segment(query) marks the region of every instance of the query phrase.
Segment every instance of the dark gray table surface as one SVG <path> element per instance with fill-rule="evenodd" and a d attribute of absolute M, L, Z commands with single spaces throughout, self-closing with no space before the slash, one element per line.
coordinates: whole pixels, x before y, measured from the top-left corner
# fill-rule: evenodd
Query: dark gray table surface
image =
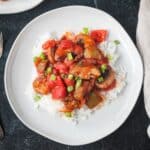
<path fill-rule="evenodd" d="M 150 141 L 147 136 L 146 131 L 149 121 L 146 115 L 144 107 L 143 98 L 143 92 L 141 92 L 135 107 L 129 117 L 121 127 L 115 132 L 107 137 L 92 144 L 87 145 L 83 146 L 73 147 L 60 144 L 49 140 L 33 132 L 25 127 L 15 115 L 9 105 L 7 99 L 4 89 L 3 78 L 4 70 L 4 66 L 9 52 L 12 44 L 18 34 L 25 25 L 31 20 L 35 17 L 49 10 L 59 7 L 69 5 L 85 5 L 93 7 L 97 7 L 107 12 L 116 18 L 123 26 L 129 34 L 135 43 L 135 37 L 137 21 L 137 16 L 139 5 L 139 0 L 45 0 L 42 4 L 35 8 L 29 11 L 18 14 L 8 15 L 0 15 L 0 31 L 2 31 L 4 35 L 4 52 L 3 56 L 0 60 L 0 123 L 1 121 L 5 130 L 5 137 L 3 141 L 0 141 L 0 150 L 70 150 L 77 150 L 75 149 L 84 150 L 82 149 L 91 150 L 150 150 Z"/>

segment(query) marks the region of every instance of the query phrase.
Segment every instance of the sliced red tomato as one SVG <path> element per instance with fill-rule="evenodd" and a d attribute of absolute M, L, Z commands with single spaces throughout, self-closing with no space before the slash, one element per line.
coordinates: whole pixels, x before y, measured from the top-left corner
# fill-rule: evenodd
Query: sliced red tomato
<path fill-rule="evenodd" d="M 56 86 L 64 86 L 64 83 L 60 76 L 57 76 L 55 83 Z"/>
<path fill-rule="evenodd" d="M 97 43 L 103 42 L 105 40 L 108 33 L 107 30 L 94 30 L 92 31 L 91 31 L 90 35 L 93 40 Z"/>
<path fill-rule="evenodd" d="M 56 41 L 54 40 L 48 40 L 44 43 L 43 43 L 42 47 L 45 51 L 46 50 L 50 48 L 55 47 L 56 43 Z"/>
<path fill-rule="evenodd" d="M 62 49 L 72 49 L 74 44 L 73 43 L 71 40 L 62 40 L 60 43 L 59 48 Z"/>
<path fill-rule="evenodd" d="M 67 78 L 65 79 L 64 80 L 65 84 L 68 86 L 74 86 L 75 82 L 75 81 Z"/>
<path fill-rule="evenodd" d="M 55 81 L 51 80 L 49 75 L 47 78 L 48 86 L 50 90 L 54 88 L 52 87 L 55 87 Z"/>
<path fill-rule="evenodd" d="M 66 56 L 69 51 L 70 53 L 70 49 L 62 49 L 58 47 L 55 52 L 55 60 L 57 61 L 63 58 L 63 60 Z"/>
<path fill-rule="evenodd" d="M 67 93 L 66 88 L 63 86 L 55 86 L 52 90 L 52 98 L 55 99 L 61 99 L 66 97 Z"/>
<path fill-rule="evenodd" d="M 55 52 L 55 59 L 56 61 L 63 58 L 64 59 L 66 57 L 67 53 L 72 51 L 74 46 L 73 47 L 74 43 L 70 40 L 61 40 L 59 45 Z"/>
<path fill-rule="evenodd" d="M 53 74 L 58 75 L 59 74 L 58 69 L 57 71 L 54 67 L 53 70 Z"/>
<path fill-rule="evenodd" d="M 64 83 L 60 76 L 56 76 L 56 79 L 55 80 L 51 80 L 50 76 L 49 75 L 47 78 L 48 85 L 50 90 L 51 90 L 56 86 L 64 86 Z"/>
<path fill-rule="evenodd" d="M 83 48 L 81 46 L 77 45 L 75 45 L 74 49 L 74 53 L 77 55 L 81 54 L 83 52 Z"/>
<path fill-rule="evenodd" d="M 62 63 L 58 63 L 54 65 L 55 69 L 59 71 L 59 73 L 68 73 L 68 68 L 66 64 Z"/>
<path fill-rule="evenodd" d="M 55 87 L 55 82 L 51 80 L 48 81 L 48 86 L 50 90 L 54 89 L 52 88 Z"/>

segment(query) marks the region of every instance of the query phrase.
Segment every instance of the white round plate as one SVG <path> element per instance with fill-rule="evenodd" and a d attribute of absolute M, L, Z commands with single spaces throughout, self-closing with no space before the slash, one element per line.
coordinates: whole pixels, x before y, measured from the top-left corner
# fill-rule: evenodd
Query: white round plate
<path fill-rule="evenodd" d="M 4 80 L 6 93 L 10 104 L 13 110 L 21 121 L 29 128 L 34 131 L 52 140 L 56 141 L 60 143 L 71 145 L 81 145 L 90 143 L 101 139 L 110 134 L 120 127 L 124 122 L 127 118 L 131 112 L 136 102 L 139 95 L 142 83 L 143 77 L 143 68 L 141 59 L 139 54 L 135 46 L 128 35 L 118 22 L 113 18 L 109 15 L 103 11 L 92 8 L 83 6 L 70 6 L 56 9 L 48 12 L 36 18 L 27 25 L 21 32 L 18 36 L 14 43 L 12 47 L 6 63 L 5 70 Z M 89 27 L 92 29 L 105 29 L 109 30 L 109 39 L 115 39 L 119 40 L 121 44 L 119 49 L 120 57 L 118 64 L 121 64 L 127 72 L 127 85 L 123 91 L 118 98 L 111 103 L 102 107 L 102 108 L 96 111 L 88 120 L 82 121 L 76 126 L 69 122 L 60 118 L 55 117 L 51 117 L 47 112 L 43 111 L 38 111 L 34 109 L 33 103 L 33 99 L 26 97 L 25 90 L 28 84 L 31 79 L 33 66 L 32 50 L 38 38 L 46 34 L 55 32 L 59 35 L 67 31 L 80 31 L 84 27 Z"/>
<path fill-rule="evenodd" d="M 23 12 L 23 11 L 31 9 L 35 7 L 40 4 L 43 0 L 10 0 L 6 1 L 0 2 L 0 14 L 9 14 Z"/>

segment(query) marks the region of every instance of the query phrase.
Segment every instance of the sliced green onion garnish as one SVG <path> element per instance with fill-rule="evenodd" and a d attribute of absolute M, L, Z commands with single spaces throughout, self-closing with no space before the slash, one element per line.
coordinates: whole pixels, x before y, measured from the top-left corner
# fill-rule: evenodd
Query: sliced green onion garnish
<path fill-rule="evenodd" d="M 113 60 L 113 56 L 109 54 L 107 56 L 110 61 Z"/>
<path fill-rule="evenodd" d="M 36 102 L 40 101 L 42 97 L 40 95 L 36 94 L 34 96 L 35 103 Z"/>
<path fill-rule="evenodd" d="M 69 74 L 68 77 L 68 79 L 72 80 L 74 76 L 71 74 Z"/>
<path fill-rule="evenodd" d="M 36 62 L 37 58 L 37 56 L 35 56 L 34 58 L 33 56 L 33 61 Z"/>
<path fill-rule="evenodd" d="M 77 76 L 75 76 L 75 80 L 81 79 Z"/>
<path fill-rule="evenodd" d="M 99 77 L 98 80 L 98 82 L 103 82 L 104 80 L 104 78 L 103 77 Z"/>
<path fill-rule="evenodd" d="M 72 53 L 68 53 L 67 56 L 68 61 L 69 60 L 73 60 L 74 59 Z"/>
<path fill-rule="evenodd" d="M 75 89 L 76 87 L 76 89 L 80 87 L 82 83 L 82 79 L 78 78 L 76 81 Z"/>
<path fill-rule="evenodd" d="M 116 40 L 114 40 L 114 43 L 117 45 L 121 44 L 120 43 L 120 41 Z"/>
<path fill-rule="evenodd" d="M 53 73 L 50 77 L 51 80 L 55 81 L 56 79 L 56 77 Z"/>
<path fill-rule="evenodd" d="M 68 86 L 67 89 L 68 92 L 72 92 L 74 90 L 73 86 Z"/>
<path fill-rule="evenodd" d="M 72 118 L 72 113 L 70 112 L 65 112 L 65 114 L 64 112 L 65 116 L 70 118 L 71 116 Z"/>
<path fill-rule="evenodd" d="M 102 64 L 100 70 L 101 68 L 101 72 L 104 73 L 106 71 L 107 67 L 107 65 L 106 64 Z"/>
<path fill-rule="evenodd" d="M 45 54 L 43 52 L 38 56 L 43 60 L 47 59 L 46 58 Z"/>
<path fill-rule="evenodd" d="M 88 34 L 89 33 L 89 29 L 86 27 L 84 27 L 82 31 L 83 34 Z"/>
<path fill-rule="evenodd" d="M 48 67 L 46 70 L 46 74 L 50 74 L 52 71 L 52 67 Z"/>

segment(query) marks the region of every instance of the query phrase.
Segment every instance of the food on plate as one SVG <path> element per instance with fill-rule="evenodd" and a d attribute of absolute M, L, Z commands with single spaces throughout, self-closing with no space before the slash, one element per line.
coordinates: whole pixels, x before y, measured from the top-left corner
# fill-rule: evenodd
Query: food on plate
<path fill-rule="evenodd" d="M 107 93 L 108 93 L 117 87 L 118 81 L 117 77 L 117 73 L 114 68 L 111 64 L 111 60 L 110 56 L 105 51 L 101 49 L 99 45 L 106 42 L 108 35 L 108 31 L 103 29 L 98 29 L 89 31 L 88 28 L 83 28 L 82 32 L 76 34 L 71 32 L 67 32 L 58 39 L 54 39 L 50 38 L 42 44 L 42 51 L 39 55 L 34 57 L 34 65 L 36 69 L 37 75 L 34 80 L 32 84 L 33 88 L 36 93 L 40 98 L 45 95 L 52 95 L 52 101 L 59 101 L 62 103 L 62 107 L 57 111 L 70 118 L 74 112 L 81 109 L 85 107 L 92 110 L 104 102 L 107 98 Z M 119 44 L 116 39 L 113 43 L 117 45 Z"/>

